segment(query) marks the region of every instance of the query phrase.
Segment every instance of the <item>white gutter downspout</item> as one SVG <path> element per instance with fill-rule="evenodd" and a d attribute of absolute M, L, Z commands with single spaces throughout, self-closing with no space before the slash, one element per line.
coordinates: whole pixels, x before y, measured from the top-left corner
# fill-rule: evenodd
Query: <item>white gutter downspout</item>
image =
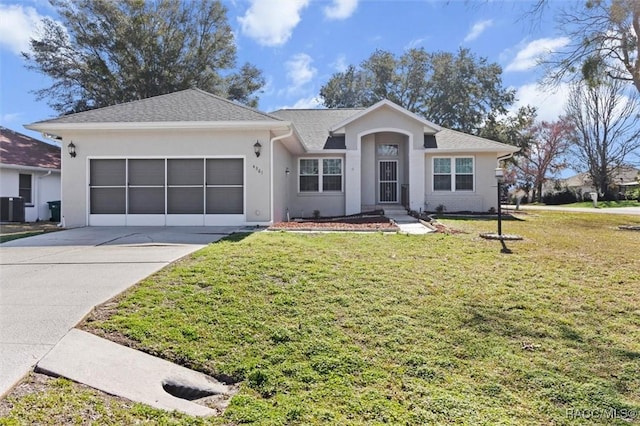
<path fill-rule="evenodd" d="M 497 165 L 499 168 L 500 162 L 500 161 L 509 159 L 513 157 L 514 153 L 510 153 L 504 156 L 500 157 L 497 158 Z"/>
<path fill-rule="evenodd" d="M 37 177 L 35 192 L 35 198 L 36 204 L 35 202 L 36 210 L 36 222 L 40 221 L 39 212 L 40 214 L 40 188 L 41 182 L 39 181 L 43 178 L 50 176 L 53 173 L 50 169 L 46 174 L 38 176 Z"/>
<path fill-rule="evenodd" d="M 285 138 L 290 137 L 293 133 L 293 126 L 290 124 L 288 133 L 278 136 L 276 136 L 270 139 L 270 166 L 271 170 L 270 183 L 270 201 L 271 219 L 271 223 L 275 223 L 274 215 L 275 215 L 274 192 L 274 176 L 275 172 L 274 167 L 274 142 L 278 141 Z"/>

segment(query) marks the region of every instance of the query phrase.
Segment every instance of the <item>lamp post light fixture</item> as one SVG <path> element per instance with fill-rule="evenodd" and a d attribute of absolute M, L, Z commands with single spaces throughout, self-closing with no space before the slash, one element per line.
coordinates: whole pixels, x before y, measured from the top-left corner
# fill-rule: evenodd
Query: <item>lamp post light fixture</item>
<path fill-rule="evenodd" d="M 70 157 L 75 158 L 77 154 L 76 153 L 76 148 L 75 144 L 71 141 L 68 145 L 68 152 L 70 156 Z"/>
<path fill-rule="evenodd" d="M 260 157 L 261 151 L 262 146 L 259 141 L 255 141 L 257 142 L 253 145 L 254 149 L 254 152 L 256 156 L 256 157 Z"/>
<path fill-rule="evenodd" d="M 501 206 L 502 190 L 502 185 L 504 181 L 504 169 L 500 167 L 495 169 L 495 175 L 497 182 L 497 202 L 498 224 L 498 238 L 500 241 L 502 246 L 501 253 L 513 253 L 506 246 L 502 232 L 502 210 Z"/>

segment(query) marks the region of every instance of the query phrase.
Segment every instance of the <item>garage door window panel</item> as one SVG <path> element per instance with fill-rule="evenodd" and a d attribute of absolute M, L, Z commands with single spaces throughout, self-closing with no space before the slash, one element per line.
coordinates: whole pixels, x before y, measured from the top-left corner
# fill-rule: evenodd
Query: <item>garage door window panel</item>
<path fill-rule="evenodd" d="M 244 211 L 244 163 L 243 159 L 208 159 L 206 163 L 206 214 L 242 214 Z"/>
<path fill-rule="evenodd" d="M 167 214 L 204 214 L 204 159 L 169 159 L 167 162 Z"/>
<path fill-rule="evenodd" d="M 129 182 L 128 197 L 128 212 L 131 214 L 165 214 L 165 159 L 132 159 L 128 161 L 128 178 Z"/>
<path fill-rule="evenodd" d="M 92 188 L 90 194 L 90 198 L 91 214 L 124 214 L 126 209 L 126 191 L 124 187 L 120 188 Z"/>
<path fill-rule="evenodd" d="M 125 214 L 126 210 L 126 160 L 122 159 L 95 159 L 90 161 L 90 214 Z"/>

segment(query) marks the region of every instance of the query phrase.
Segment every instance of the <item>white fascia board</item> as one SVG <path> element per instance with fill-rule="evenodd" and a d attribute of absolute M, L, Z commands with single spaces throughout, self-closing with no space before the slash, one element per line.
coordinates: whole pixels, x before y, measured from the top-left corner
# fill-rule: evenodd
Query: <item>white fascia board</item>
<path fill-rule="evenodd" d="M 307 150 L 306 153 L 311 154 L 340 154 L 345 155 L 347 150 L 345 149 L 328 149 L 324 150 Z"/>
<path fill-rule="evenodd" d="M 471 149 L 465 148 L 452 149 L 430 148 L 425 148 L 424 150 L 425 154 L 450 154 L 463 153 L 467 154 L 480 153 L 496 153 L 500 156 L 511 154 L 520 150 L 514 147 L 515 148 L 511 149 L 507 148 L 506 151 L 504 148 L 500 149 L 490 148 L 475 148 Z"/>
<path fill-rule="evenodd" d="M 194 122 L 179 121 L 175 122 L 115 122 L 93 123 L 34 123 L 23 126 L 27 129 L 49 133 L 53 133 L 57 130 L 144 130 L 167 129 L 200 129 L 233 130 L 243 129 L 250 130 L 286 130 L 291 126 L 291 122 L 287 121 L 226 121 L 204 122 Z"/>
<path fill-rule="evenodd" d="M 344 127 L 373 111 L 378 109 L 384 106 L 388 106 L 396 111 L 412 118 L 423 124 L 427 133 L 434 133 L 443 129 L 441 127 L 410 111 L 386 99 L 381 101 L 380 101 L 368 108 L 359 112 L 353 116 L 334 126 L 330 130 L 330 132 L 344 131 Z"/>
<path fill-rule="evenodd" d="M 29 166 L 9 164 L 0 164 L 0 168 L 18 170 L 20 170 L 38 172 L 45 172 L 60 173 L 60 169 L 48 168 L 33 166 Z"/>

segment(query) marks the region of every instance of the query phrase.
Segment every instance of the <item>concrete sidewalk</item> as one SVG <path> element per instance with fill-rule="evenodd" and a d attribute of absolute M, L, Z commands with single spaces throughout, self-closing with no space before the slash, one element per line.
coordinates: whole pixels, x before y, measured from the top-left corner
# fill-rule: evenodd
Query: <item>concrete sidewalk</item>
<path fill-rule="evenodd" d="M 568 212 L 591 213 L 607 214 L 626 215 L 640 215 L 640 207 L 628 207 L 606 208 L 595 208 L 575 207 L 553 206 L 544 206 L 521 204 L 519 208 L 526 211 L 555 211 Z M 516 205 L 507 205 L 502 207 L 509 210 L 516 210 Z"/>
<path fill-rule="evenodd" d="M 132 285 L 176 260 L 236 231 L 237 227 L 138 227 L 132 228 L 116 227 L 94 228 L 87 227 L 68 230 L 11 241 L 0 245 L 0 397 L 4 396 L 60 339 L 97 305 L 117 295 Z"/>

